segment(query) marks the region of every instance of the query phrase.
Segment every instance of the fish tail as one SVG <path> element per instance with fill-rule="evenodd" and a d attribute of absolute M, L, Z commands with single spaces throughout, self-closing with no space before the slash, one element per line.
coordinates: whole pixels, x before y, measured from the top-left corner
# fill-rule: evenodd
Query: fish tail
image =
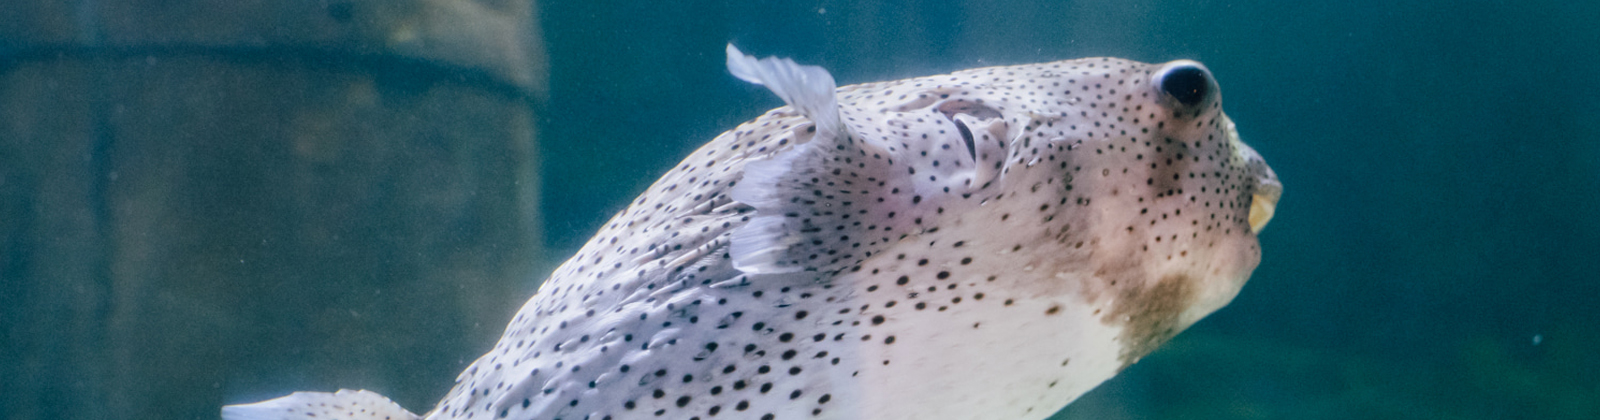
<path fill-rule="evenodd" d="M 342 389 L 336 392 L 296 392 L 284 397 L 248 404 L 223 406 L 221 416 L 223 420 L 268 420 L 312 418 L 326 420 L 387 419 L 396 420 L 414 420 L 420 418 L 415 414 L 411 413 L 389 399 L 371 391 Z"/>

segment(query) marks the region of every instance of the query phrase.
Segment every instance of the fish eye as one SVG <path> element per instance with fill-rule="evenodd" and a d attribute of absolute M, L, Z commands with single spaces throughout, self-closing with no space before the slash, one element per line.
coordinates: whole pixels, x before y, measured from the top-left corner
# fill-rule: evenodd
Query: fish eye
<path fill-rule="evenodd" d="M 1184 106 L 1194 106 L 1199 104 L 1208 96 L 1211 86 L 1207 71 L 1195 63 L 1183 63 L 1169 68 L 1160 75 L 1159 85 L 1161 90 Z"/>

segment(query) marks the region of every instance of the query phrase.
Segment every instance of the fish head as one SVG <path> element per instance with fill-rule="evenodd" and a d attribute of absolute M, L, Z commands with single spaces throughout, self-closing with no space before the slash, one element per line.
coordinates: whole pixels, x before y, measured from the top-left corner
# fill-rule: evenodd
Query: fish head
<path fill-rule="evenodd" d="M 1073 272 L 1081 294 L 1093 305 L 1106 308 L 1103 321 L 1123 327 L 1124 360 L 1128 364 L 1233 299 L 1262 259 L 1257 236 L 1271 219 L 1282 190 L 1280 181 L 1261 155 L 1241 140 L 1235 123 L 1223 112 L 1220 88 L 1211 71 L 1200 63 L 1184 59 L 1155 65 L 1115 59 L 1088 59 L 1075 61 L 1063 77 L 1069 89 L 1057 105 L 1036 110 L 1030 132 L 1054 146 L 1056 162 L 1045 175 L 1060 183 L 1059 201 L 1071 207 L 1057 216 L 1069 226 L 1057 233 L 1058 272 Z M 1013 141 L 1012 156 L 1030 154 Z M 1034 176 L 1024 176 L 1023 184 L 1037 183 Z M 1013 158 L 1011 166 L 1024 162 Z"/>

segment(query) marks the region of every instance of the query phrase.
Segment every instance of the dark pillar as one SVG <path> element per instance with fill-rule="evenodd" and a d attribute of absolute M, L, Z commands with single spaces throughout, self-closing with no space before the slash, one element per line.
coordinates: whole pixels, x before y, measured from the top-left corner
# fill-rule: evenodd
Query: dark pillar
<path fill-rule="evenodd" d="M 544 91 L 544 55 L 531 0 L 248 1 L 24 0 L 0 9 L 0 380 L 0 408 L 6 418 L 215 418 L 219 405 L 266 398 L 297 389 L 369 388 L 388 395 L 415 411 L 428 411 L 462 366 L 490 347 L 515 309 L 536 286 L 534 254 L 538 251 L 536 101 Z"/>

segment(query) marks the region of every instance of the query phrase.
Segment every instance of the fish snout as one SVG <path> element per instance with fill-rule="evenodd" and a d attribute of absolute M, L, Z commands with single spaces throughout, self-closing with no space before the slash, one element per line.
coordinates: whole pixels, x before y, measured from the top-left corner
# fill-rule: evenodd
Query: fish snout
<path fill-rule="evenodd" d="M 1228 140 L 1233 144 L 1237 159 L 1242 162 L 1247 176 L 1253 183 L 1248 221 L 1253 233 L 1259 233 L 1274 216 L 1277 204 L 1281 196 L 1283 187 L 1278 177 L 1262 156 L 1254 149 L 1240 140 L 1233 122 L 1224 116 L 1227 129 Z"/>

